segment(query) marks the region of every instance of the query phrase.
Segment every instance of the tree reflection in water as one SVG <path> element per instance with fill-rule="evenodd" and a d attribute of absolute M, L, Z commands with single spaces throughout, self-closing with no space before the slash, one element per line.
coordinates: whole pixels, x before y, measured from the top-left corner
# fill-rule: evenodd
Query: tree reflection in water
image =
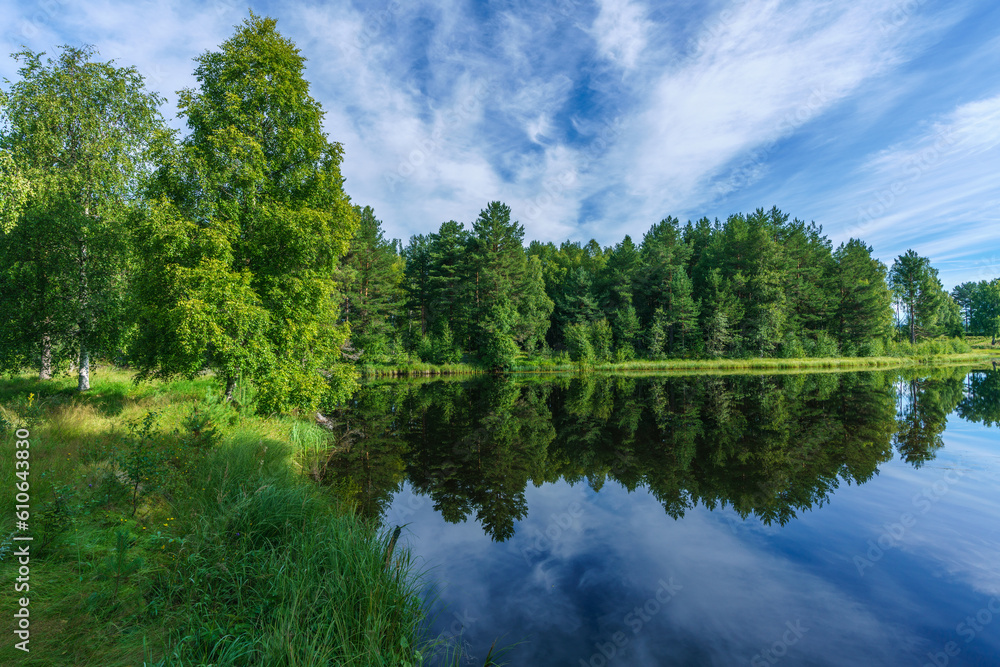
<path fill-rule="evenodd" d="M 841 482 L 863 484 L 892 456 L 894 447 L 903 459 L 917 467 L 934 458 L 949 414 L 956 409 L 963 418 L 995 425 L 1000 419 L 1000 372 L 949 370 L 902 376 L 883 372 L 665 377 L 582 376 L 553 379 L 478 378 L 470 381 L 374 382 L 361 388 L 350 403 L 334 412 L 338 437 L 320 476 L 371 518 L 380 518 L 405 479 L 451 523 L 474 517 L 494 540 L 503 541 L 514 535 L 515 523 L 526 516 L 525 488 L 562 479 L 599 489 L 610 480 L 630 490 L 647 488 L 675 519 L 699 503 L 711 509 L 731 507 L 742 516 L 783 524 L 810 507 L 822 505 Z"/>

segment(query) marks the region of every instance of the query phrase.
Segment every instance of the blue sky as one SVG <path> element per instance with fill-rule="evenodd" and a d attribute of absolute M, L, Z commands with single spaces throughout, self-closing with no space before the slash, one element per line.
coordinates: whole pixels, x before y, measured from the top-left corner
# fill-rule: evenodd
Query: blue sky
<path fill-rule="evenodd" d="M 670 214 L 684 220 L 777 206 L 793 216 L 819 223 L 836 244 L 860 236 L 887 263 L 910 247 L 931 258 L 945 285 L 1000 277 L 1000 5 L 990 0 L 869 0 L 865 2 L 768 0 L 581 0 L 474 2 L 377 0 L 371 3 L 248 3 L 256 13 L 277 17 L 279 28 L 305 55 L 314 95 L 326 108 L 325 130 L 345 147 L 344 173 L 354 202 L 372 205 L 393 238 L 431 231 L 448 219 L 470 222 L 491 199 L 508 202 L 530 239 L 617 242 L 627 233 L 638 241 L 653 223 Z M 194 85 L 192 58 L 224 41 L 248 13 L 246 1 L 46 0 L 37 4 L 0 0 L 0 45 L 8 54 L 21 45 L 51 52 L 56 44 L 96 44 L 103 57 L 139 67 L 151 87 L 168 97 L 163 115 L 174 118 L 177 89 Z M 15 77 L 13 60 L 1 58 L 0 77 Z"/>

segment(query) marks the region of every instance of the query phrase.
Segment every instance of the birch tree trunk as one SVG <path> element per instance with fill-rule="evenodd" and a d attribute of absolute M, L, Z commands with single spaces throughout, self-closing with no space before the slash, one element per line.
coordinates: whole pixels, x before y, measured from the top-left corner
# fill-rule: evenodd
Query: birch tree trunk
<path fill-rule="evenodd" d="M 52 375 L 51 363 L 52 361 L 51 338 L 47 334 L 42 337 L 41 346 L 41 360 L 39 372 L 39 381 L 50 380 Z"/>
<path fill-rule="evenodd" d="M 78 391 L 82 392 L 90 389 L 90 376 L 89 353 L 85 345 L 81 342 L 79 361 L 78 378 Z"/>

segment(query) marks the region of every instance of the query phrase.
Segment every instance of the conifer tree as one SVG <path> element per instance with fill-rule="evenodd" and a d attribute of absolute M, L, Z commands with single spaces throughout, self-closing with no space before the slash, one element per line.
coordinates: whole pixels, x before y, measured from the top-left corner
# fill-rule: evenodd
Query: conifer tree
<path fill-rule="evenodd" d="M 835 312 L 833 329 L 842 347 L 850 346 L 857 350 L 874 341 L 885 343 L 891 332 L 891 312 L 892 296 L 886 283 L 887 269 L 884 264 L 871 256 L 871 248 L 859 240 L 851 239 L 837 249 L 834 255 L 837 266 L 835 282 L 837 293 L 837 307 Z"/>
<path fill-rule="evenodd" d="M 905 316 L 905 325 L 912 344 L 920 338 L 936 335 L 939 327 L 939 318 L 941 313 L 942 301 L 947 296 L 937 277 L 937 270 L 932 267 L 928 258 L 920 256 L 913 250 L 909 250 L 896 259 L 889 274 L 889 285 L 895 299 Z"/>
<path fill-rule="evenodd" d="M 363 354 L 362 359 L 371 360 L 380 358 L 391 350 L 394 336 L 393 321 L 402 305 L 403 295 L 401 285 L 403 275 L 403 261 L 399 254 L 398 242 L 385 239 L 381 221 L 376 219 L 372 208 L 355 206 L 354 210 L 360 224 L 342 261 L 345 283 L 343 289 L 344 297 L 343 318 L 350 325 L 352 346 Z"/>

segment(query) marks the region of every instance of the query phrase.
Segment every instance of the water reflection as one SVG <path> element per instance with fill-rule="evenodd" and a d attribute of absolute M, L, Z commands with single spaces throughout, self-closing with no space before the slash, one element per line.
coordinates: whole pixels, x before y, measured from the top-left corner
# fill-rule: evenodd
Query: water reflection
<path fill-rule="evenodd" d="M 550 482 L 584 483 L 597 492 L 610 480 L 630 491 L 645 487 L 671 517 L 679 518 L 696 506 L 733 510 L 742 518 L 753 517 L 767 524 L 783 525 L 806 509 L 822 505 L 839 485 L 866 483 L 896 451 L 915 468 L 933 459 L 940 448 L 948 414 L 955 410 L 965 419 L 995 425 L 1000 417 L 1000 373 L 993 371 L 967 373 L 967 369 L 946 369 L 928 373 L 874 373 L 630 378 L 597 376 L 517 381 L 487 378 L 464 382 L 374 383 L 364 386 L 349 405 L 332 417 L 338 424 L 340 439 L 324 465 L 325 478 L 369 516 L 381 516 L 406 479 L 415 493 L 430 498 L 436 511 L 448 522 L 459 523 L 473 517 L 496 542 L 510 539 L 528 511 L 524 490 Z"/>

